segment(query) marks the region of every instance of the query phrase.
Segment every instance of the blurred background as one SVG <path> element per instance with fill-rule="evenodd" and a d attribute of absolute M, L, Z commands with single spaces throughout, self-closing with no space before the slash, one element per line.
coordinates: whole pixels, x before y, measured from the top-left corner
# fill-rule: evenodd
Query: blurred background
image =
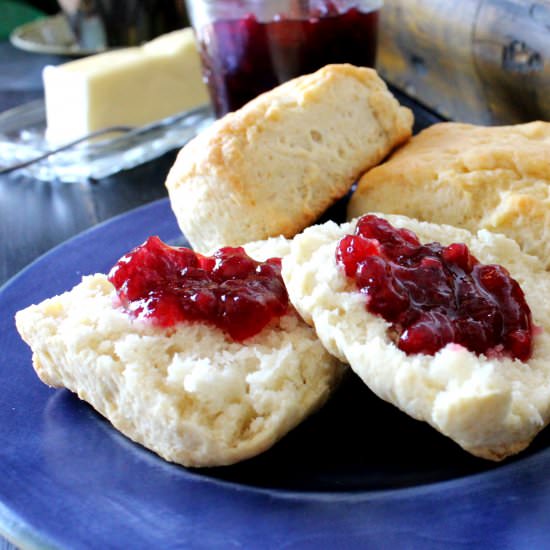
<path fill-rule="evenodd" d="M 510 124 L 539 119 L 550 121 L 550 0 L 406 0 L 385 0 L 380 18 L 376 67 L 386 81 L 444 118 L 480 124 Z M 57 0 L 0 0 L 0 40 L 7 40 L 12 30 L 37 18 L 50 16 L 60 11 Z M 180 15 L 185 11 L 181 0 Z M 122 6 L 124 1 L 120 0 L 114 6 Z"/>
<path fill-rule="evenodd" d="M 59 10 L 59 6 L 56 0 L 0 0 L 0 40 L 8 38 L 11 31 L 18 26 L 37 19 L 46 15 L 56 14 Z"/>

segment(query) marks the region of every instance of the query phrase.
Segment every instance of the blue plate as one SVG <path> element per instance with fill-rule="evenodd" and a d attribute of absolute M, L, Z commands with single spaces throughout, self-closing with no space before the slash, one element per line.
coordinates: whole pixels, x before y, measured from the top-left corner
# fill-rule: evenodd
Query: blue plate
<path fill-rule="evenodd" d="M 109 270 L 119 257 L 153 233 L 172 243 L 183 242 L 167 200 L 161 200 L 105 223 L 56 248 L 11 280 L 0 292 L 0 532 L 22 547 L 109 548 L 359 548 L 541 548 L 550 545 L 550 531 L 546 525 L 550 514 L 550 462 L 549 437 L 545 430 L 526 453 L 499 465 L 473 458 L 423 423 L 416 422 L 373 396 L 353 375 L 348 378 L 329 404 L 263 455 L 235 466 L 193 471 L 166 462 L 122 436 L 86 404 L 67 391 L 48 388 L 37 379 L 32 368 L 30 351 L 19 338 L 12 321 L 16 310 L 73 287 L 83 274 Z"/>

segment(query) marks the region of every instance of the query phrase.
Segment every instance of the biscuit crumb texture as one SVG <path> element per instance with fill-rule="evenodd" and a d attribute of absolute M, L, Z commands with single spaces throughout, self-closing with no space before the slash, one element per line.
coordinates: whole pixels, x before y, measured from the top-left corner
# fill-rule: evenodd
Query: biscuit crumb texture
<path fill-rule="evenodd" d="M 103 274 L 84 277 L 74 289 L 17 313 L 16 322 L 19 332 L 32 349 L 34 367 L 41 380 L 51 386 L 67 388 L 89 403 L 126 436 L 152 450 L 167 460 L 187 466 L 214 466 L 234 463 L 266 450 L 326 400 L 342 375 L 343 366 L 325 351 L 315 334 L 293 311 L 243 344 L 229 341 L 220 330 L 201 323 L 182 323 L 170 330 L 156 328 L 149 323 L 133 321 L 116 303 L 115 290 Z M 274 254 L 251 252 L 260 261 Z M 263 248 L 256 243 L 252 248 L 258 251 Z"/>
<path fill-rule="evenodd" d="M 421 222 L 401 216 L 383 216 L 397 227 L 405 227 L 415 232 L 423 243 L 438 241 L 445 245 L 455 242 L 465 243 L 480 262 L 504 265 L 521 285 L 532 313 L 535 330 L 533 355 L 527 363 L 507 358 L 495 359 L 479 356 L 456 344 L 449 344 L 433 356 L 421 354 L 408 355 L 396 347 L 388 335 L 389 323 L 366 310 L 364 298 L 336 264 L 335 255 L 336 244 L 341 237 L 354 231 L 355 221 L 339 226 L 332 222 L 309 228 L 293 240 L 290 254 L 283 259 L 283 274 L 292 302 L 305 319 L 314 326 L 320 339 L 329 351 L 352 368 L 375 394 L 417 419 L 427 422 L 474 455 L 492 460 L 500 460 L 525 448 L 550 419 L 550 277 L 538 259 L 521 252 L 516 242 L 501 235 L 482 230 L 475 234 L 449 226 Z"/>
<path fill-rule="evenodd" d="M 410 138 L 413 120 L 412 112 L 398 103 L 374 70 L 346 65 L 330 65 L 312 74 L 296 78 L 256 98 L 239 110 L 220 119 L 183 148 L 169 174 L 166 183 L 172 207 L 181 228 L 195 250 L 200 252 L 226 245 L 235 245 L 279 235 L 291 237 L 315 221 L 332 204 L 347 193 L 352 185 L 362 173 L 382 161 L 393 148 Z"/>
<path fill-rule="evenodd" d="M 385 163 L 371 170 L 363 176 L 349 204 L 348 217 L 352 219 L 370 211 L 404 215 L 430 222 L 448 224 L 475 232 L 481 228 L 501 233 L 515 240 L 525 252 L 536 255 L 550 268 L 550 123 L 537 121 L 513 126 L 486 127 L 457 123 L 439 123 L 421 132 L 400 149 Z"/>

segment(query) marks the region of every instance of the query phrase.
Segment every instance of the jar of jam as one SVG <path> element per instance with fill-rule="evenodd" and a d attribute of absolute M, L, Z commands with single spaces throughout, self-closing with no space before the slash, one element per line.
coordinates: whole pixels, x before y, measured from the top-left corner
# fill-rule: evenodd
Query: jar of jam
<path fill-rule="evenodd" d="M 349 63 L 359 66 L 374 66 L 376 54 L 378 15 L 383 0 L 187 0 L 188 12 L 196 34 L 201 54 L 204 78 L 208 87 L 215 112 L 218 117 L 237 109 L 261 93 L 297 76 L 313 72 L 327 64 L 336 63 Z"/>

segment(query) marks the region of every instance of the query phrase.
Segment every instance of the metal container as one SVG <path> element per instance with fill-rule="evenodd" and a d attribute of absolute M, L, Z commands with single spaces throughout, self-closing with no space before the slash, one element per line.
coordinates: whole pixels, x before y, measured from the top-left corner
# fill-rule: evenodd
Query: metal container
<path fill-rule="evenodd" d="M 538 119 L 550 121 L 550 1 L 491 0 L 386 0 L 380 16 L 379 43 L 377 66 L 383 77 L 444 117 L 459 121 L 490 125 L 519 123 Z"/>

